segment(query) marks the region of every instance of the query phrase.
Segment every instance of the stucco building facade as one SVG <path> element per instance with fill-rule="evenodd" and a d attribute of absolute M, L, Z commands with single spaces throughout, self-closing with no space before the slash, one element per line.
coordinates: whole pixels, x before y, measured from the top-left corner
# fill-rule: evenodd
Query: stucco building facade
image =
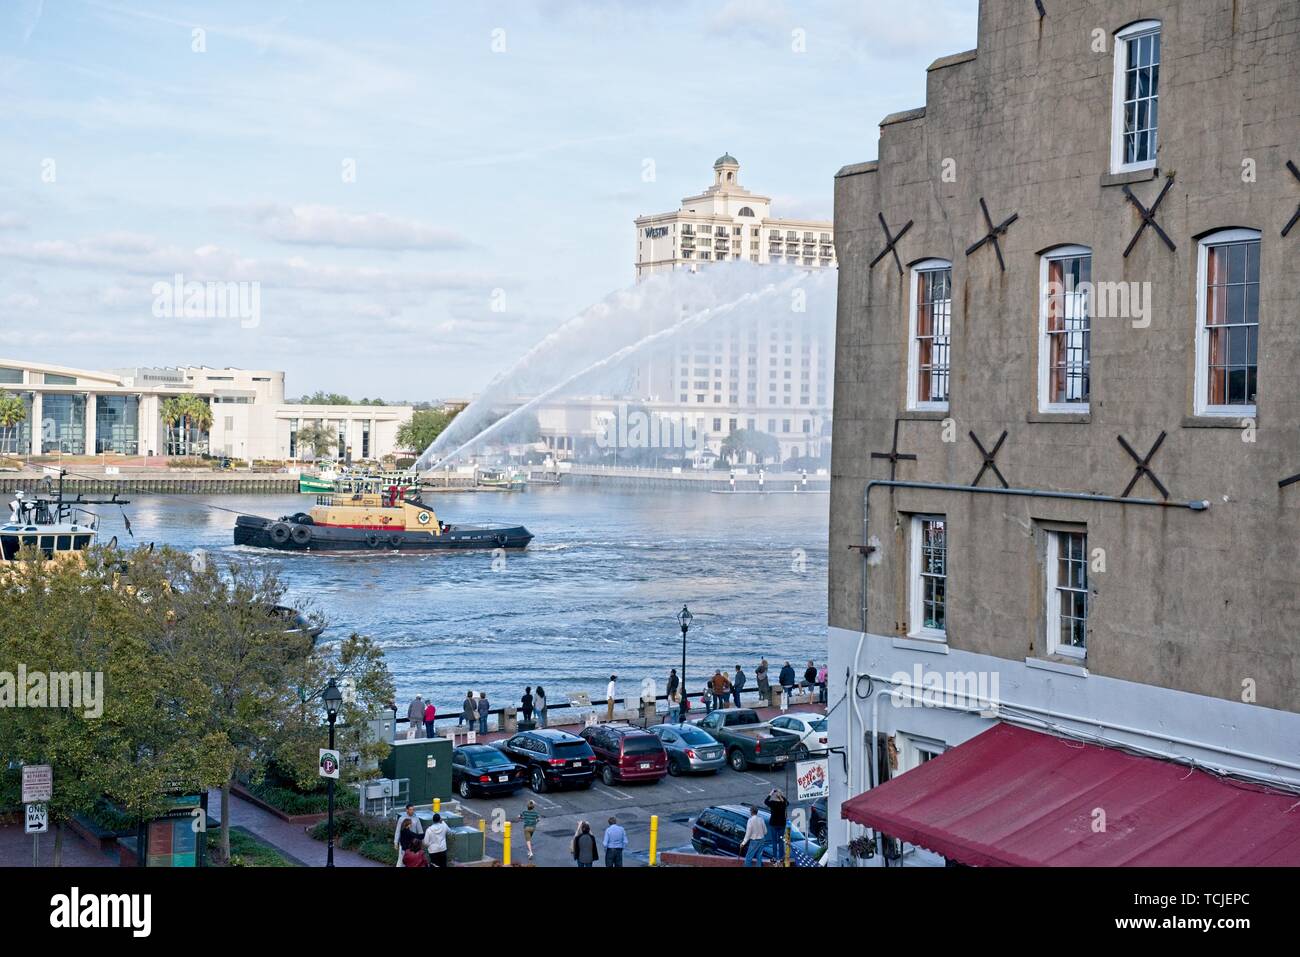
<path fill-rule="evenodd" d="M 1165 2 L 1110 0 L 1047 4 L 1045 17 L 1020 0 L 981 0 L 977 49 L 939 59 L 928 69 L 926 105 L 882 120 L 877 160 L 844 167 L 835 181 L 835 234 L 840 260 L 829 581 L 831 701 L 845 697 L 832 728 L 849 766 L 833 775 L 831 841 L 838 846 L 862 831 L 838 816 L 840 803 L 1005 721 L 1290 786 L 1300 785 L 1300 484 L 1286 481 L 1300 472 L 1300 145 L 1300 8 L 1288 0 Z M 932 674 L 968 689 L 931 708 L 910 706 L 918 677 Z"/>

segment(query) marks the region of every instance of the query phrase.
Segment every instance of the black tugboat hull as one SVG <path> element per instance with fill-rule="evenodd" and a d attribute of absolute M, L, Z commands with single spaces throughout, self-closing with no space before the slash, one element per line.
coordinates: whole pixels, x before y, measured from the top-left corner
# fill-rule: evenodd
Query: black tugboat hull
<path fill-rule="evenodd" d="M 234 532 L 234 544 L 285 551 L 434 551 L 520 549 L 526 548 L 533 537 L 524 526 L 452 526 L 438 537 L 422 531 L 356 529 L 289 521 L 274 521 L 248 516 L 238 516 Z"/>

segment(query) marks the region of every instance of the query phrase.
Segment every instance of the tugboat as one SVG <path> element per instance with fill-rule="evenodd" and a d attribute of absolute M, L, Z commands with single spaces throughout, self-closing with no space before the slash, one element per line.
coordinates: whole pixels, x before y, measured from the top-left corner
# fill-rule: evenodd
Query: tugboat
<path fill-rule="evenodd" d="M 298 513 L 275 520 L 239 515 L 234 530 L 234 544 L 289 551 L 467 550 L 472 549 L 525 549 L 534 536 L 522 525 L 494 524 L 457 525 L 441 522 L 431 507 L 423 503 L 417 489 L 396 484 L 377 492 L 341 492 L 317 496 L 317 504 L 307 513 Z"/>

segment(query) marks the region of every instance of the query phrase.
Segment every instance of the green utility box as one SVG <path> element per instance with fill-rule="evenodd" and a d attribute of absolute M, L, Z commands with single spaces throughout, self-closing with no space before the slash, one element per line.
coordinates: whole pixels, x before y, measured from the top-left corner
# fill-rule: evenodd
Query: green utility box
<path fill-rule="evenodd" d="M 428 805 L 436 798 L 446 801 L 450 799 L 452 792 L 451 780 L 452 742 L 444 738 L 419 738 L 393 741 L 391 752 L 380 764 L 381 773 L 390 779 L 409 779 L 409 802 L 418 805 Z"/>
<path fill-rule="evenodd" d="M 457 863 L 474 863 L 482 860 L 484 853 L 484 833 L 475 827 L 463 826 L 449 829 L 448 836 L 448 857 L 450 862 Z"/>

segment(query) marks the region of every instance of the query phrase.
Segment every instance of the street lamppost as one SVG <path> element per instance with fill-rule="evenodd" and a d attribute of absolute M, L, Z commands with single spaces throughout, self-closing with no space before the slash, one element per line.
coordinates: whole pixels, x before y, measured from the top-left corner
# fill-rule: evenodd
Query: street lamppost
<path fill-rule="evenodd" d="M 687 692 L 686 679 L 686 648 L 687 634 L 693 617 L 685 604 L 677 616 L 682 636 L 682 663 L 680 683 L 680 701 L 684 703 Z M 682 720 L 682 712 L 679 703 L 679 721 Z"/>
<path fill-rule="evenodd" d="M 335 724 L 343 696 L 334 679 L 331 677 L 322 695 L 322 699 L 329 725 L 329 750 L 335 750 Z M 328 807 L 328 843 L 326 867 L 334 867 L 334 811 L 335 783 L 332 777 L 327 779 Z"/>

